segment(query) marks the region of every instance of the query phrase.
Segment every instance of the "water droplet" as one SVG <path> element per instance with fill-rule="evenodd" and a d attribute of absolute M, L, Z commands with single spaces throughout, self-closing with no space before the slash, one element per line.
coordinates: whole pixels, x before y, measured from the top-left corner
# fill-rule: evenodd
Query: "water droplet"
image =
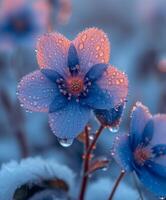
<path fill-rule="evenodd" d="M 87 39 L 87 35 L 85 34 L 84 34 L 81 39 L 83 40 L 81 41 L 85 41 Z"/>
<path fill-rule="evenodd" d="M 90 134 L 89 137 L 89 138 L 92 142 L 94 138 L 94 134 Z"/>
<path fill-rule="evenodd" d="M 26 108 L 25 112 L 30 113 L 32 113 L 32 111 L 27 109 Z"/>
<path fill-rule="evenodd" d="M 99 56 L 100 55 L 101 58 L 104 54 L 103 52 L 100 52 Z"/>
<path fill-rule="evenodd" d="M 108 166 L 106 166 L 102 168 L 102 171 L 107 171 L 108 170 Z"/>
<path fill-rule="evenodd" d="M 113 157 L 115 154 L 115 152 L 112 151 L 111 154 Z"/>
<path fill-rule="evenodd" d="M 161 200 L 164 200 L 166 198 L 162 196 L 158 198 Z"/>
<path fill-rule="evenodd" d="M 66 147 L 68 147 L 72 145 L 74 140 L 72 139 L 58 139 L 59 142 L 61 146 Z"/>
<path fill-rule="evenodd" d="M 84 47 L 83 43 L 80 43 L 79 48 L 81 51 Z"/>
<path fill-rule="evenodd" d="M 114 127 L 109 127 L 109 130 L 114 133 L 117 133 L 119 129 L 119 126 L 112 126 Z"/>

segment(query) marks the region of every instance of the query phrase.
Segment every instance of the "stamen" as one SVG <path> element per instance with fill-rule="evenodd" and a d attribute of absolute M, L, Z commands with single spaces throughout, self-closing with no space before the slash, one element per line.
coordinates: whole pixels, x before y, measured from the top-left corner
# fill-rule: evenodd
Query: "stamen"
<path fill-rule="evenodd" d="M 137 164 L 141 166 L 143 166 L 146 161 L 150 159 L 152 154 L 151 153 L 150 149 L 146 148 L 147 147 L 142 147 L 138 146 L 135 151 L 134 154 L 134 158 Z"/>
<path fill-rule="evenodd" d="M 72 95 L 77 96 L 83 91 L 84 85 L 82 78 L 78 77 L 71 77 L 67 82 L 67 86 L 69 91 Z"/>

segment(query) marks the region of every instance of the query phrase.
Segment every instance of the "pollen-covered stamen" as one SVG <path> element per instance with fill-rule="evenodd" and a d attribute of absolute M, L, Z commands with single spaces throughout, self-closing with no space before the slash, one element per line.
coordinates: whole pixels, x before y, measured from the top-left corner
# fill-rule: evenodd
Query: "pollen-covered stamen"
<path fill-rule="evenodd" d="M 79 96 L 84 89 L 84 82 L 82 78 L 78 77 L 71 77 L 67 80 L 67 84 L 68 92 L 75 96 Z"/>
<path fill-rule="evenodd" d="M 134 152 L 134 158 L 137 164 L 141 166 L 143 166 L 145 162 L 151 158 L 152 154 L 151 150 L 145 147 L 139 146 L 138 146 Z"/>
<path fill-rule="evenodd" d="M 67 95 L 68 92 L 67 92 L 65 80 L 61 78 L 60 78 L 56 80 L 56 82 L 60 92 L 64 95 Z"/>

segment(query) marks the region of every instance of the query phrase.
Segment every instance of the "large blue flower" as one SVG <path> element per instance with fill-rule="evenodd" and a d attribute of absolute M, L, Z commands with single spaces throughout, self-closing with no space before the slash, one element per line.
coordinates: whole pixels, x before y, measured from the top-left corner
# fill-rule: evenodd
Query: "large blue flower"
<path fill-rule="evenodd" d="M 24 77 L 23 78 L 18 86 L 18 97 L 24 107 L 32 111 L 47 112 L 49 113 L 49 123 L 52 130 L 56 136 L 62 139 L 72 139 L 82 132 L 90 118 L 91 111 L 98 109 L 110 109 L 116 107 L 125 101 L 128 91 L 128 81 L 126 75 L 108 64 L 110 51 L 108 38 L 104 32 L 96 28 L 89 28 L 78 35 L 76 39 L 70 41 L 60 34 L 58 33 L 52 33 L 46 34 L 39 39 L 37 46 L 37 58 L 40 68 L 40 69 Z"/>
<path fill-rule="evenodd" d="M 148 109 L 139 102 L 138 101 L 133 109 L 131 117 L 130 130 L 129 135 L 122 135 L 116 138 L 112 150 L 112 154 L 117 162 L 124 170 L 129 171 L 135 171 L 141 182 L 152 192 L 157 196 L 161 197 L 166 196 L 166 114 L 160 114 L 152 116 L 149 112 Z"/>

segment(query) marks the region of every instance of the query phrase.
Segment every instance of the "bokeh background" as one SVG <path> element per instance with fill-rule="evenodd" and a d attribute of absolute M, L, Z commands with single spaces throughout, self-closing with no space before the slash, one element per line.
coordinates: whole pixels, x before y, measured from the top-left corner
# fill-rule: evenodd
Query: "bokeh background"
<path fill-rule="evenodd" d="M 54 158 L 60 163 L 68 165 L 76 174 L 76 179 L 77 183 L 81 174 L 83 144 L 75 139 L 73 145 L 67 148 L 62 147 L 49 128 L 46 114 L 36 113 L 30 113 L 21 108 L 16 96 L 16 88 L 18 83 L 22 76 L 34 70 L 38 67 L 35 55 L 35 44 L 38 36 L 45 32 L 53 30 L 60 32 L 70 39 L 72 39 L 81 31 L 88 27 L 98 27 L 104 30 L 107 34 L 111 43 L 111 56 L 110 63 L 127 73 L 129 80 L 129 94 L 127 104 L 119 131 L 122 132 L 129 130 L 130 115 L 130 111 L 133 105 L 136 101 L 140 101 L 147 106 L 153 114 L 158 113 L 166 113 L 166 0 L 69 0 L 25 0 L 30 9 L 36 12 L 35 19 L 31 18 L 32 21 L 36 20 L 36 29 L 33 33 L 33 28 L 28 30 L 28 34 L 23 31 L 14 35 L 12 30 L 15 30 L 8 25 L 8 21 L 14 8 L 19 4 L 19 0 L 0 0 L 0 165 L 8 162 L 12 160 L 20 160 L 26 157 L 40 156 L 46 158 Z M 95 172 L 91 178 L 86 198 L 88 200 L 103 200 L 107 199 L 111 187 L 120 170 L 111 158 L 107 170 Z M 121 200 L 123 195 L 123 200 L 129 199 L 134 200 L 139 199 L 132 176 L 127 176 L 124 181 L 115 199 Z M 96 155 L 110 158 L 110 151 L 112 140 L 114 134 L 107 130 L 102 135 L 95 151 Z M 143 192 L 146 199 L 151 200 L 156 199 L 146 189 L 139 185 Z M 18 24 L 17 28 L 25 29 L 24 24 Z M 97 121 L 92 121 L 93 127 L 97 127 Z M 78 183 L 74 193 L 78 193 Z M 24 6 L 22 6 L 23 11 L 24 13 Z"/>

